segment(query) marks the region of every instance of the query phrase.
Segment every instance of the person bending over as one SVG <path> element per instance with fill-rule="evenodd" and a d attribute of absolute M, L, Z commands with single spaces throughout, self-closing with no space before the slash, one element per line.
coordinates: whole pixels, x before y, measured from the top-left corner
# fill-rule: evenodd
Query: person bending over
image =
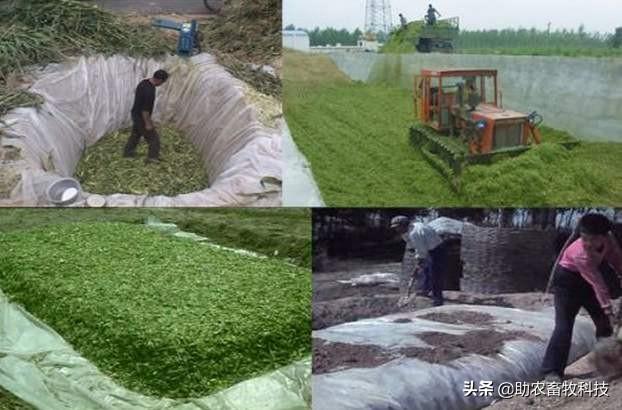
<path fill-rule="evenodd" d="M 613 314 L 609 289 L 601 272 L 601 267 L 605 263 L 615 270 L 618 275 L 622 274 L 622 253 L 612 232 L 612 223 L 607 217 L 597 214 L 586 214 L 579 222 L 579 237 L 566 248 L 553 274 L 552 289 L 554 293 L 555 319 L 555 326 L 542 363 L 541 371 L 546 381 L 561 381 L 564 376 L 564 370 L 567 364 L 575 319 L 581 307 L 586 309 L 596 327 L 596 338 L 611 337 L 613 330 Z"/>

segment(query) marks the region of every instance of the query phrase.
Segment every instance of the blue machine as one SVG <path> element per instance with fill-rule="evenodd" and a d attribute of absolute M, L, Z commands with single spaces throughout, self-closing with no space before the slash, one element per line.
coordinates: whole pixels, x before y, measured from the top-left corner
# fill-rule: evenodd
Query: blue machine
<path fill-rule="evenodd" d="M 195 54 L 201 52 L 199 36 L 198 24 L 196 20 L 182 23 L 163 19 L 154 19 L 152 22 L 152 26 L 161 28 L 174 30 L 179 32 L 179 37 L 177 45 L 177 55 L 185 57 L 190 57 Z"/>

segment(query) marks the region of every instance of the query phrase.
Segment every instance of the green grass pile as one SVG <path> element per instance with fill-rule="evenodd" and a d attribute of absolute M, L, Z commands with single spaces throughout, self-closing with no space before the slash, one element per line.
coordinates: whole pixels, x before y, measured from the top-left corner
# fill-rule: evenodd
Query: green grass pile
<path fill-rule="evenodd" d="M 148 145 L 142 137 L 135 158 L 122 157 L 123 149 L 132 130 L 118 131 L 105 136 L 92 146 L 87 149 L 76 168 L 75 175 L 86 192 L 102 194 L 124 193 L 142 195 L 166 195 L 170 196 L 202 190 L 208 187 L 208 178 L 197 149 L 193 144 L 173 128 L 165 126 L 156 129 L 160 137 L 162 162 L 145 164 L 143 160 L 147 157 Z"/>
<path fill-rule="evenodd" d="M 34 408 L 15 396 L 0 387 L 0 410 L 34 410 Z"/>
<path fill-rule="evenodd" d="M 104 372 L 128 388 L 147 394 L 173 398 L 204 396 L 254 376 L 260 375 L 308 355 L 310 351 L 310 306 L 311 284 L 309 270 L 286 264 L 281 260 L 254 258 L 167 236 L 142 226 L 118 223 L 69 223 L 22 231 L 12 231 L 0 236 L 0 280 L 4 292 L 54 329 Z"/>
<path fill-rule="evenodd" d="M 219 14 L 200 26 L 206 50 L 216 56 L 219 62 L 234 76 L 246 82 L 262 93 L 280 98 L 282 93 L 282 85 L 280 79 L 262 71 L 252 67 L 249 63 L 258 65 L 273 64 L 282 54 L 281 16 L 282 0 L 257 0 L 253 1 L 231 0 L 226 3 L 224 8 Z"/>
<path fill-rule="evenodd" d="M 524 154 L 488 165 L 476 165 L 465 168 L 462 178 L 462 193 L 452 192 L 448 183 L 425 160 L 409 141 L 408 131 L 414 120 L 412 96 L 409 91 L 394 87 L 349 82 L 341 79 L 336 66 L 325 56 L 301 56 L 297 53 L 286 52 L 284 68 L 284 106 L 286 118 L 296 143 L 308 159 L 324 200 L 330 206 L 583 206 L 622 203 L 622 192 L 617 187 L 622 175 L 619 159 L 622 155 L 622 143 L 584 143 L 571 150 L 552 143 L 568 139 L 566 134 L 546 127 L 542 129 L 544 143 Z M 332 79 L 324 82 L 323 76 Z"/>
<path fill-rule="evenodd" d="M 151 27 L 144 27 L 128 22 L 113 14 L 93 5 L 74 0 L 6 0 L 0 2 L 0 117 L 11 109 L 27 105 L 37 106 L 40 102 L 36 96 L 27 97 L 25 93 L 14 87 L 7 87 L 7 81 L 11 76 L 20 75 L 26 67 L 59 62 L 69 56 L 99 53 L 138 56 L 158 56 L 173 50 L 173 45 L 162 33 Z"/>
<path fill-rule="evenodd" d="M 420 35 L 426 27 L 424 21 L 415 21 L 408 23 L 406 27 L 399 27 L 392 32 L 386 42 L 382 47 L 381 52 L 386 53 L 413 53 L 417 52 L 415 46 L 417 43 Z M 438 21 L 435 27 L 437 29 L 442 33 L 446 33 L 450 28 L 449 23 L 444 21 Z"/>
<path fill-rule="evenodd" d="M 274 255 L 306 268 L 310 268 L 311 249 L 310 236 L 311 211 L 306 208 L 172 208 L 91 209 L 76 209 L 58 208 L 54 209 L 34 208 L 8 208 L 0 212 L 0 233 L 21 229 L 78 222 L 120 222 L 136 224 L 143 224 L 146 219 L 154 217 L 163 222 L 177 224 L 182 230 L 208 237 L 225 246 L 247 249 L 266 255 Z"/>

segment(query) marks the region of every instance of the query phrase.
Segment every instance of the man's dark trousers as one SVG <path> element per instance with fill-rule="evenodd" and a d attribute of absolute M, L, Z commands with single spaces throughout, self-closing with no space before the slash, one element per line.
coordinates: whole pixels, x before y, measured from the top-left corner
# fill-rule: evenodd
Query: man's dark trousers
<path fill-rule="evenodd" d="M 554 373 L 563 378 L 571 346 L 572 334 L 575 319 L 581 307 L 585 308 L 595 324 L 597 338 L 610 336 L 613 332 L 609 319 L 601 307 L 590 284 L 582 278 L 579 273 L 570 271 L 559 265 L 554 273 L 553 284 L 555 311 L 555 327 L 546 351 L 541 370 L 543 375 Z"/>
<path fill-rule="evenodd" d="M 132 115 L 133 126 L 132 127 L 132 132 L 128 141 L 125 147 L 124 154 L 127 156 L 133 156 L 142 136 L 144 136 L 149 146 L 148 155 L 148 159 L 158 160 L 160 152 L 160 139 L 155 129 L 150 130 L 146 130 L 144 120 L 140 117 Z"/>
<path fill-rule="evenodd" d="M 443 304 L 443 297 L 442 293 L 443 287 L 443 276 L 446 263 L 446 251 L 445 244 L 443 242 L 435 248 L 429 251 L 429 272 L 432 291 L 433 305 L 438 306 Z"/>

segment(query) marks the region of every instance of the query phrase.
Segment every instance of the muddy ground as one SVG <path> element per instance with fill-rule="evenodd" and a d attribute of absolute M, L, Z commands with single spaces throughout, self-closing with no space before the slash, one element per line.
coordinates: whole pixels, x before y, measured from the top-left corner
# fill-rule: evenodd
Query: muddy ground
<path fill-rule="evenodd" d="M 358 260 L 334 261 L 330 264 L 332 270 L 323 272 L 313 272 L 313 329 L 320 329 L 330 326 L 360 319 L 383 316 L 389 314 L 416 310 L 432 307 L 432 299 L 425 297 L 413 297 L 406 306 L 398 307 L 399 289 L 395 286 L 384 284 L 370 286 L 356 286 L 337 282 L 341 280 L 348 280 L 364 274 L 380 273 L 392 273 L 399 274 L 401 270 L 401 262 L 377 262 L 373 263 Z M 491 295 L 454 291 L 444 291 L 445 304 L 471 304 L 510 307 L 536 311 L 551 307 L 553 298 L 552 294 L 532 293 L 523 293 Z"/>

